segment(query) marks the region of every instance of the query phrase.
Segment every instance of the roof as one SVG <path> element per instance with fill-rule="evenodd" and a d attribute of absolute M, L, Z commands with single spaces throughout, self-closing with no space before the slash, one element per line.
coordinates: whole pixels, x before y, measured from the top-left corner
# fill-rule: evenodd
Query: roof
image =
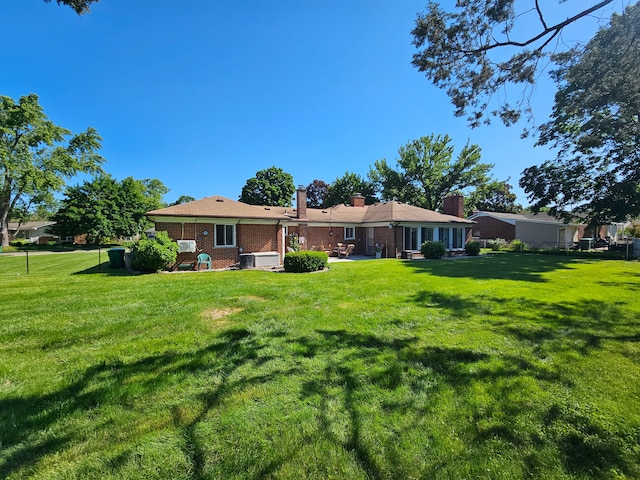
<path fill-rule="evenodd" d="M 10 231 L 14 231 L 18 229 L 19 226 L 21 231 L 30 230 L 35 230 L 52 226 L 57 223 L 53 221 L 31 221 L 29 222 L 24 222 L 20 224 L 17 222 L 8 222 L 8 228 Z"/>
<path fill-rule="evenodd" d="M 340 205 L 325 209 L 307 208 L 307 218 L 298 220 L 296 209 L 291 207 L 263 206 L 251 205 L 219 196 L 213 196 L 198 200 L 148 212 L 146 215 L 152 217 L 163 217 L 224 218 L 291 221 L 291 222 L 349 224 L 397 222 L 452 223 L 473 224 L 473 221 L 429 210 L 395 201 L 357 207 L 345 205 Z"/>
<path fill-rule="evenodd" d="M 220 196 L 212 196 L 198 200 L 151 211 L 146 213 L 147 216 L 188 217 L 237 218 L 275 220 L 283 220 L 287 218 L 277 211 L 281 207 L 271 207 L 251 205 L 242 202 L 236 201 Z"/>
<path fill-rule="evenodd" d="M 490 217 L 514 225 L 518 222 L 560 225 L 564 226 L 569 225 L 556 218 L 545 213 L 531 214 L 519 214 L 496 212 L 479 211 L 473 214 L 468 218 L 472 220 L 481 217 Z"/>

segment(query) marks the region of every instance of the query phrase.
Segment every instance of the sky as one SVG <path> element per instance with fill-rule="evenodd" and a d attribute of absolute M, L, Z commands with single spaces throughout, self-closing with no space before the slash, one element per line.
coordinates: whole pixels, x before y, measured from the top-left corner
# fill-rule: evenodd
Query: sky
<path fill-rule="evenodd" d="M 170 190 L 164 200 L 171 203 L 184 194 L 198 199 L 216 194 L 237 200 L 246 181 L 260 170 L 275 166 L 293 175 L 295 185 L 307 185 L 317 178 L 329 183 L 350 171 L 365 177 L 376 160 L 384 158 L 394 166 L 398 149 L 411 140 L 434 134 L 450 135 L 456 156 L 467 142 L 481 146 L 483 162 L 495 164 L 491 174 L 498 180 L 509 179 L 522 206 L 529 203 L 517 184 L 523 169 L 554 157 L 550 151 L 534 146 L 533 138 L 521 139 L 522 126 L 490 125 L 471 130 L 463 119 L 454 117 L 450 99 L 410 63 L 416 49 L 411 43 L 416 14 L 426 8 L 427 0 L 103 0 L 92 6 L 91 13 L 79 16 L 68 7 L 37 0 L 2 0 L 0 7 L 4 43 L 0 53 L 0 94 L 15 98 L 35 92 L 50 120 L 77 133 L 93 126 L 103 138 L 104 170 L 120 181 L 126 177 L 160 179 Z M 542 79 L 533 98 L 536 121 L 545 121 L 552 106 L 554 86 Z M 596 26 L 582 25 L 576 35 L 590 37 Z"/>

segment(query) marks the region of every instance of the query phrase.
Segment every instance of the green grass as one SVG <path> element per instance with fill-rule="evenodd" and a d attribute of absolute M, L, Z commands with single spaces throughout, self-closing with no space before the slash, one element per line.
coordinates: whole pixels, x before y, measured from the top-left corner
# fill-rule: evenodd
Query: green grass
<path fill-rule="evenodd" d="M 328 273 L 300 274 L 247 271 L 138 275 L 98 268 L 94 253 L 40 255 L 32 273 L 17 275 L 9 263 L 20 259 L 0 257 L 0 478 L 112 478 L 231 479 L 284 478 L 395 479 L 640 478 L 640 264 L 636 262 L 586 260 L 551 256 L 507 254 L 466 259 L 431 261 L 378 260 L 332 264 Z"/>

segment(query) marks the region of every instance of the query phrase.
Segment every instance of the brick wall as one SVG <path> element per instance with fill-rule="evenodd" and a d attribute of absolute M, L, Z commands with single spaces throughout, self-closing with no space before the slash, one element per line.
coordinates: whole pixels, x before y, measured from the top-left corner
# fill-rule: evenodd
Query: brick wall
<path fill-rule="evenodd" d="M 166 231 L 172 240 L 196 240 L 197 251 L 193 253 L 179 253 L 177 260 L 184 262 L 195 261 L 198 253 L 208 253 L 212 259 L 212 268 L 216 269 L 229 267 L 239 262 L 239 247 L 242 247 L 244 253 L 271 251 L 276 251 L 281 254 L 282 250 L 282 227 L 278 225 L 236 225 L 236 247 L 215 247 L 215 225 L 211 223 L 187 223 L 183 225 L 179 223 L 165 223 L 157 222 L 155 231 Z M 204 234 L 205 230 L 208 234 Z"/>
<path fill-rule="evenodd" d="M 499 220 L 489 217 L 479 217 L 474 220 L 478 223 L 472 227 L 474 232 L 479 232 L 479 239 L 492 239 L 501 238 L 509 241 L 515 239 L 515 226 Z"/>

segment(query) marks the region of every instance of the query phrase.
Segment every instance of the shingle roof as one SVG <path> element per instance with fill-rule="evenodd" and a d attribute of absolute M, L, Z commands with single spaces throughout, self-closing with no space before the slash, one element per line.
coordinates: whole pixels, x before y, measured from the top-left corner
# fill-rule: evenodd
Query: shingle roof
<path fill-rule="evenodd" d="M 519 221 L 522 222 L 536 223 L 553 224 L 565 224 L 562 221 L 545 213 L 531 214 L 519 214 L 496 212 L 479 211 L 470 216 L 471 219 L 482 216 L 487 216 L 504 221 L 508 223 L 514 224 Z"/>
<path fill-rule="evenodd" d="M 359 207 L 340 205 L 325 209 L 307 208 L 307 218 L 303 220 L 309 223 L 326 223 L 349 224 L 393 222 L 452 223 L 473 224 L 473 221 L 425 209 L 399 202 L 392 201 Z M 290 207 L 262 206 L 250 205 L 219 196 L 214 196 L 149 212 L 147 216 L 166 217 L 192 217 L 260 219 L 298 221 L 296 209 Z"/>
<path fill-rule="evenodd" d="M 236 201 L 220 196 L 212 196 L 198 200 L 148 212 L 145 215 L 150 216 L 183 217 L 238 218 L 246 218 L 280 220 L 287 219 L 278 211 L 278 207 L 270 207 L 251 205 L 242 202 Z"/>

